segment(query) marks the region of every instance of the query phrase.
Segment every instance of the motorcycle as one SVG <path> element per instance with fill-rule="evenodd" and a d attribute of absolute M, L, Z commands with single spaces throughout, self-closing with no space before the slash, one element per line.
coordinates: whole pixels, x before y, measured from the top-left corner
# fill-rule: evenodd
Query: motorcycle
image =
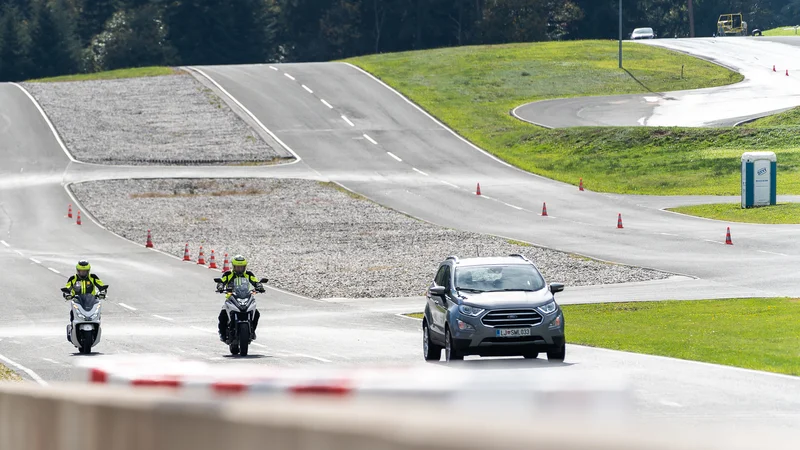
<path fill-rule="evenodd" d="M 226 294 L 226 300 L 224 304 L 224 308 L 228 317 L 228 330 L 226 343 L 229 347 L 231 354 L 236 355 L 247 356 L 250 342 L 252 342 L 252 335 L 251 331 L 256 309 L 256 301 L 255 297 L 256 291 L 250 289 L 249 282 L 243 282 L 235 286 L 230 286 L 223 291 L 218 289 L 217 292 Z M 218 285 L 222 283 L 221 277 L 213 279 Z M 262 278 L 259 282 L 263 284 L 268 282 L 266 278 Z"/>
<path fill-rule="evenodd" d="M 72 321 L 67 327 L 67 340 L 77 347 L 81 354 L 90 354 L 92 347 L 97 345 L 100 341 L 101 337 L 101 300 L 106 298 L 106 292 L 108 285 L 102 287 L 98 287 L 99 292 L 97 296 L 92 293 L 73 292 L 70 288 L 61 288 L 66 301 L 71 301 L 72 311 Z"/>

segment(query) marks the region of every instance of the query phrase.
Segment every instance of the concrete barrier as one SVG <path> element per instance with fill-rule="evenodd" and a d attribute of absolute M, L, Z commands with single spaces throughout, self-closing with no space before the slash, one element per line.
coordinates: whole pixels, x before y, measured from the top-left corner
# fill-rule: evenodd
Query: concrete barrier
<path fill-rule="evenodd" d="M 739 450 L 758 448 L 777 450 L 797 448 L 797 436 L 787 435 L 786 430 L 730 429 L 690 431 L 680 427 L 657 427 L 637 422 L 606 422 L 579 416 L 510 416 L 497 411 L 452 408 L 433 402 L 370 399 L 364 400 L 321 398 L 243 398 L 209 401 L 188 399 L 165 390 L 83 385 L 79 384 L 42 387 L 27 383 L 0 383 L 0 450 L 212 450 L 235 449 L 328 450 L 449 450 L 484 449 L 571 450 Z"/>

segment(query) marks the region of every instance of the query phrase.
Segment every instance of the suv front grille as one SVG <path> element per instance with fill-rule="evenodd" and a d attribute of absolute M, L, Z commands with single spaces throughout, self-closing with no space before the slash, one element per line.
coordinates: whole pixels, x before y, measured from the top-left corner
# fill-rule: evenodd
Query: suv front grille
<path fill-rule="evenodd" d="M 541 315 L 533 309 L 509 309 L 505 310 L 493 310 L 486 314 L 482 319 L 483 325 L 499 328 L 510 328 L 532 326 L 540 324 L 543 319 Z"/>

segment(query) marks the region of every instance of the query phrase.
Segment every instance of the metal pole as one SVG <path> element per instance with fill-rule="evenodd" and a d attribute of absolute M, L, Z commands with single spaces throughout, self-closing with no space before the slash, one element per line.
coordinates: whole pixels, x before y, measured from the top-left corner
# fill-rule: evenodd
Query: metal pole
<path fill-rule="evenodd" d="M 693 10 L 693 0 L 688 0 L 688 10 L 690 29 L 690 37 L 693 38 L 695 37 L 694 19 Z"/>
<path fill-rule="evenodd" d="M 622 38 L 623 34 L 622 23 L 622 0 L 619 0 L 619 58 L 618 56 L 619 62 L 619 68 L 623 68 L 622 61 Z"/>

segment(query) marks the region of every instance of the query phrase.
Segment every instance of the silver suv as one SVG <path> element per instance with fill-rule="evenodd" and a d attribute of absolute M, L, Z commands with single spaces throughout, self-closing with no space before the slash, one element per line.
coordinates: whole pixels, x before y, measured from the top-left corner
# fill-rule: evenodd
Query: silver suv
<path fill-rule="evenodd" d="M 546 352 L 549 361 L 563 361 L 565 357 L 564 319 L 561 309 L 554 299 L 554 294 L 564 290 L 563 284 L 553 283 L 548 286 L 536 266 L 522 255 L 513 254 L 506 257 L 495 257 L 460 259 L 454 255 L 441 262 L 435 277 L 428 290 L 422 326 L 424 356 L 426 360 L 438 361 L 444 348 L 447 361 L 460 360 L 466 355 L 495 356 L 522 356 L 537 359 L 539 352 Z"/>

